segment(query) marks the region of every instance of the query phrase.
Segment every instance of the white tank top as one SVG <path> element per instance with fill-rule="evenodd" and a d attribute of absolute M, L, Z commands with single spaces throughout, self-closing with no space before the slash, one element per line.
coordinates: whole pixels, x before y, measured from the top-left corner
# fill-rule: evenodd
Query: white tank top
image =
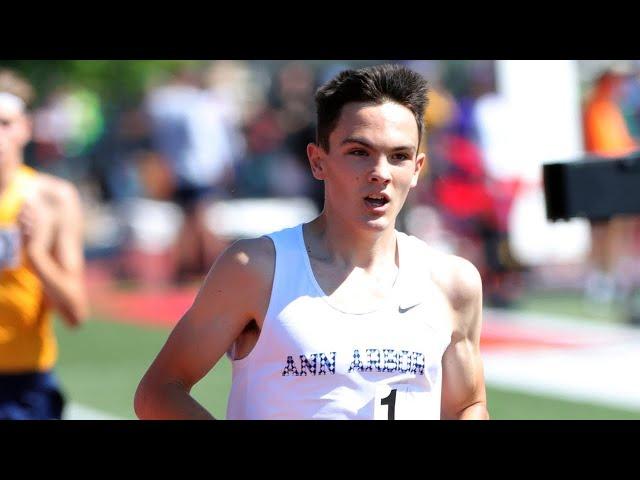
<path fill-rule="evenodd" d="M 302 225 L 268 235 L 276 246 L 275 271 L 270 301 L 259 338 L 252 351 L 243 359 L 232 361 L 232 383 L 227 411 L 228 419 L 440 419 L 442 356 L 451 339 L 451 318 L 442 296 L 437 295 L 429 273 L 426 246 L 418 239 L 397 231 L 399 271 L 390 295 L 371 312 L 349 312 L 335 306 L 318 284 L 312 271 L 304 242 Z"/>

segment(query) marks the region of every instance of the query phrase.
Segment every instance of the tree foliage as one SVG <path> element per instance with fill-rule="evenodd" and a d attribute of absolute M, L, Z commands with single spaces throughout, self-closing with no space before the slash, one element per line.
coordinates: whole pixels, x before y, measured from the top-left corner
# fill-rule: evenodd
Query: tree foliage
<path fill-rule="evenodd" d="M 200 68 L 209 62 L 189 60 L 0 60 L 0 68 L 5 67 L 15 69 L 33 83 L 37 92 L 36 104 L 41 103 L 49 92 L 56 87 L 67 85 L 86 88 L 95 92 L 106 102 L 126 103 L 139 101 L 149 83 L 164 78 L 170 73 L 181 68 Z"/>

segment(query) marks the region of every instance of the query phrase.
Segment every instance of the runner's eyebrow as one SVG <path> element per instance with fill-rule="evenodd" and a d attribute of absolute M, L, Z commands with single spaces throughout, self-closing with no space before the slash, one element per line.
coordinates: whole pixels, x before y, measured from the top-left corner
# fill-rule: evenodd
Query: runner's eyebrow
<path fill-rule="evenodd" d="M 361 138 L 357 137 L 346 137 L 341 143 L 342 146 L 353 143 L 359 144 L 365 147 L 372 149 L 374 148 L 371 143 Z M 390 150 L 394 152 L 401 151 L 410 151 L 412 154 L 415 150 L 415 147 L 413 145 L 401 146 L 403 145 L 395 147 Z"/>
<path fill-rule="evenodd" d="M 412 155 L 415 151 L 415 147 L 413 146 L 400 146 L 393 148 L 391 151 L 393 152 L 406 151 L 411 153 Z"/>
<path fill-rule="evenodd" d="M 370 143 L 363 139 L 356 137 L 348 137 L 343 140 L 342 139 L 341 145 L 346 145 L 352 143 L 357 143 L 369 148 L 373 148 L 373 147 Z"/>

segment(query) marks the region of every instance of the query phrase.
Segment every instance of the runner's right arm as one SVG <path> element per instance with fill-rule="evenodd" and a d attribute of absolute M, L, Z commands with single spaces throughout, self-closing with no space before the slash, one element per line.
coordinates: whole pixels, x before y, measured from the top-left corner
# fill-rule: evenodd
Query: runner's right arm
<path fill-rule="evenodd" d="M 262 319 L 268 305 L 273 272 L 274 254 L 271 240 L 264 238 L 238 241 L 226 250 L 218 259 L 207 276 L 193 304 L 176 326 L 141 381 L 135 394 L 134 407 L 139 419 L 213 419 L 212 415 L 190 395 L 191 388 L 210 371 L 252 320 Z"/>

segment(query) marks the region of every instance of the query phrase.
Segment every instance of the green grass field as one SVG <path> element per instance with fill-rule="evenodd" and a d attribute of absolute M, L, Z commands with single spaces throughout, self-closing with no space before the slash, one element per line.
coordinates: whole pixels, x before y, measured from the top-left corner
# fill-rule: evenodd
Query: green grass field
<path fill-rule="evenodd" d="M 133 398 L 137 386 L 144 373 L 166 340 L 170 330 L 163 328 L 150 328 L 105 321 L 95 317 L 77 331 L 70 331 L 57 322 L 56 329 L 59 343 L 60 353 L 57 371 L 64 389 L 71 401 L 85 405 L 125 419 L 134 419 Z M 192 393 L 214 416 L 224 417 L 226 406 L 226 398 L 230 384 L 230 363 L 225 359 L 199 383 L 195 386 Z"/>
<path fill-rule="evenodd" d="M 530 292 L 524 296 L 517 304 L 518 310 L 540 313 L 548 313 L 554 315 L 565 315 L 580 318 L 588 322 L 621 323 L 625 323 L 627 314 L 624 307 L 619 302 L 608 304 L 600 304 L 593 302 L 586 302 L 583 297 L 582 293 L 576 292 Z"/>
<path fill-rule="evenodd" d="M 59 339 L 60 355 L 57 370 L 64 389 L 70 401 L 105 412 L 123 419 L 134 419 L 133 398 L 137 384 L 168 336 L 169 330 L 165 328 L 151 328 L 111 322 L 95 317 L 80 329 L 73 331 L 68 330 L 56 319 L 56 331 Z M 487 391 L 489 407 L 492 419 L 640 419 L 640 412 L 636 412 L 551 398 L 489 387 Z M 193 389 L 192 393 L 215 417 L 224 418 L 227 396 L 230 385 L 230 365 L 226 358 Z"/>

